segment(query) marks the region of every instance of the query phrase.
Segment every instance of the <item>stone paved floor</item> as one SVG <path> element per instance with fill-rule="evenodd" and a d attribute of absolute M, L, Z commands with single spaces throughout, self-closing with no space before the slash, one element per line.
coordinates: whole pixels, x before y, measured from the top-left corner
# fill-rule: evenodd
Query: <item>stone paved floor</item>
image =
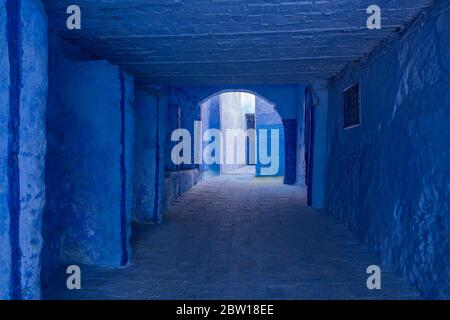
<path fill-rule="evenodd" d="M 82 291 L 69 291 L 64 288 L 66 276 L 63 269 L 52 279 L 53 286 L 44 290 L 44 297 L 48 299 L 380 299 L 408 299 L 419 298 L 418 293 L 398 276 L 382 266 L 382 291 L 369 291 L 366 286 L 366 269 L 370 264 L 380 264 L 343 225 L 322 211 L 306 208 L 304 190 L 298 187 L 282 185 L 282 179 L 266 178 L 255 178 L 250 175 L 226 175 L 219 178 L 202 182 L 176 201 L 174 206 L 167 214 L 165 223 L 161 225 L 135 225 L 133 234 L 134 256 L 132 264 L 122 269 L 115 270 L 92 267 L 82 267 Z"/>

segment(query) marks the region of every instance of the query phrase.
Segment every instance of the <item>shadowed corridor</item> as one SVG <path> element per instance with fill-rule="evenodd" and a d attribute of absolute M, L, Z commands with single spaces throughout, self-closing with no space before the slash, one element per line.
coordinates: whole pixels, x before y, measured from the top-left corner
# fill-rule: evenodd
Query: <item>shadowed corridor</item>
<path fill-rule="evenodd" d="M 450 299 L 450 0 L 312 1 L 246 0 L 107 0 L 0 0 L 0 245 L 0 300 L 94 299 Z M 368 290 L 368 266 L 381 267 L 381 290 Z"/>
<path fill-rule="evenodd" d="M 65 269 L 59 271 L 51 282 L 55 286 L 44 289 L 44 297 L 48 299 L 306 299 L 408 299 L 420 297 L 417 291 L 386 267 L 382 267 L 382 290 L 369 291 L 366 286 L 366 267 L 381 263 L 362 246 L 344 225 L 322 211 L 307 207 L 304 192 L 299 186 L 282 185 L 282 178 L 254 178 L 250 173 L 237 175 L 229 174 L 201 182 L 179 198 L 167 214 L 166 222 L 161 225 L 134 225 L 133 238 L 134 257 L 130 265 L 122 269 L 110 269 L 83 266 L 82 290 L 68 291 L 65 285 L 66 278 Z"/>

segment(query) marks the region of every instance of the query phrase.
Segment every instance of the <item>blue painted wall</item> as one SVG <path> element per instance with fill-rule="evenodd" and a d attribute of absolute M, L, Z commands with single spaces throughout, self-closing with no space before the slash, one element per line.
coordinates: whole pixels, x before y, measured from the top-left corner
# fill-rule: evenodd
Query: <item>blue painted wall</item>
<path fill-rule="evenodd" d="M 277 84 L 273 85 L 221 85 L 199 86 L 190 86 L 170 87 L 170 102 L 177 103 L 186 102 L 187 106 L 192 108 L 192 105 L 198 106 L 200 103 L 217 94 L 223 92 L 242 91 L 252 93 L 264 98 L 276 105 L 277 112 L 278 112 L 282 119 L 297 119 L 299 101 L 298 89 L 298 85 L 294 84 Z"/>
<path fill-rule="evenodd" d="M 117 67 L 103 60 L 95 61 L 85 61 L 89 56 L 54 37 L 51 42 L 50 87 L 47 118 L 49 148 L 46 179 L 48 188 L 47 197 L 48 204 L 43 225 L 45 244 L 43 255 L 43 266 L 48 274 L 55 270 L 59 264 L 80 263 L 117 267 L 127 262 L 131 254 L 131 249 L 129 243 L 132 199 L 134 144 L 133 79 Z"/>
<path fill-rule="evenodd" d="M 274 158 L 278 157 L 279 164 L 279 168 L 277 173 L 272 176 L 284 176 L 285 172 L 285 144 L 284 129 L 281 117 L 278 114 L 274 109 L 274 106 L 259 97 L 256 97 L 255 112 L 258 147 L 260 147 L 260 139 L 259 130 L 266 128 L 268 139 L 271 139 L 271 130 L 278 130 L 280 139 L 279 140 L 279 150 L 278 154 L 274 153 L 272 155 L 272 150 L 270 140 L 263 142 L 268 148 L 268 155 Z M 259 152 L 257 152 L 256 176 L 261 176 L 261 167 L 268 167 L 271 165 L 262 165 L 259 158 Z"/>
<path fill-rule="evenodd" d="M 211 129 L 220 129 L 220 110 L 219 95 L 213 97 L 201 105 L 201 110 L 202 130 L 202 134 L 204 134 L 206 130 Z M 207 173 L 214 175 L 220 175 L 220 164 L 210 164 L 212 165 L 203 164 L 201 167 L 201 171 Z M 203 145 L 204 147 L 210 143 L 204 141 Z"/>
<path fill-rule="evenodd" d="M 157 133 L 157 119 L 158 97 L 144 90 L 135 90 L 136 135 L 135 174 L 135 183 L 134 187 L 135 197 L 134 202 L 133 217 L 136 222 L 148 222 L 152 221 L 154 216 L 155 202 L 156 165 Z"/>
<path fill-rule="evenodd" d="M 200 101 L 194 96 L 192 96 L 192 92 L 181 87 L 169 87 L 169 97 L 168 95 L 169 102 L 168 119 L 166 149 L 166 166 L 169 171 L 180 170 L 187 170 L 196 168 L 199 166 L 193 163 L 194 149 L 193 139 L 191 145 L 192 164 L 182 164 L 176 167 L 171 160 L 171 153 L 172 149 L 177 143 L 170 140 L 171 135 L 174 129 L 179 127 L 190 131 L 193 138 L 194 136 L 194 122 L 201 120 L 201 114 Z"/>
<path fill-rule="evenodd" d="M 135 195 L 134 200 L 133 219 L 138 222 L 158 222 L 161 220 L 163 209 L 162 201 L 163 197 L 163 186 L 160 172 L 164 173 L 164 162 L 161 146 L 164 142 L 161 138 L 161 132 L 164 133 L 164 127 L 163 118 L 167 108 L 166 100 L 163 94 L 159 91 L 153 90 L 137 89 L 135 103 L 136 123 L 135 177 L 134 188 Z"/>
<path fill-rule="evenodd" d="M 135 123 L 134 100 L 134 78 L 125 72 L 120 71 L 121 91 L 121 102 L 122 122 L 121 134 L 123 138 L 122 151 L 124 158 L 122 165 L 122 173 L 124 173 L 124 178 L 122 175 L 122 191 L 125 196 L 125 205 L 121 207 L 121 226 L 122 258 L 121 265 L 125 265 L 128 263 L 131 256 L 131 246 L 130 242 L 131 230 L 132 212 L 134 200 L 134 176 L 135 154 Z"/>
<path fill-rule="evenodd" d="M 298 98 L 297 121 L 297 131 L 296 154 L 296 184 L 303 187 L 305 186 L 305 172 L 306 168 L 305 163 L 305 151 L 304 134 L 305 100 L 304 102 L 305 91 L 306 85 L 302 84 L 298 84 L 297 89 Z"/>
<path fill-rule="evenodd" d="M 19 50 L 20 58 L 20 74 L 21 78 L 19 120 L 20 122 L 18 136 L 20 143 L 18 158 L 20 193 L 19 234 L 20 258 L 21 298 L 26 299 L 35 299 L 40 298 L 40 256 L 42 245 L 41 226 L 43 209 L 45 202 L 45 185 L 44 181 L 45 167 L 46 139 L 45 117 L 48 82 L 48 44 L 47 17 L 41 2 L 37 0 L 20 1 L 20 46 Z"/>
<path fill-rule="evenodd" d="M 121 178 L 120 163 L 121 149 L 120 140 L 121 126 L 119 69 L 103 61 L 97 62 L 76 62 L 68 69 L 63 84 L 64 100 L 61 105 L 64 116 L 61 123 L 64 137 L 61 156 L 64 160 L 64 176 L 63 181 L 65 193 L 63 197 L 65 206 L 64 211 L 66 215 L 63 239 L 63 260 L 89 264 L 120 265 L 121 257 L 121 233 L 120 224 Z M 110 234 L 108 241 L 102 237 L 104 233 Z"/>
<path fill-rule="evenodd" d="M 65 128 L 61 125 L 64 114 L 64 108 L 61 106 L 65 104 L 63 85 L 68 71 L 76 60 L 85 60 L 89 58 L 86 53 L 64 41 L 54 34 L 50 32 L 49 37 L 49 88 L 47 102 L 46 127 L 47 137 L 46 172 L 45 178 L 46 188 L 46 206 L 44 211 L 42 231 L 44 240 L 44 244 L 42 252 L 42 268 L 44 271 L 41 276 L 43 283 L 57 270 L 60 265 L 62 252 L 62 239 L 65 228 L 65 212 L 67 204 L 65 197 L 66 191 L 61 186 L 61 182 L 65 180 L 65 161 L 63 145 Z"/>
<path fill-rule="evenodd" d="M 284 183 L 290 185 L 295 184 L 297 175 L 297 150 L 296 148 L 298 139 L 297 138 L 297 119 L 283 119 L 284 136 L 285 156 L 285 166 Z"/>
<path fill-rule="evenodd" d="M 166 137 L 168 118 L 169 102 L 168 93 L 166 88 L 159 88 L 158 93 L 158 132 L 157 149 L 158 161 L 157 180 L 156 191 L 158 195 L 157 203 L 158 205 L 156 209 L 154 218 L 152 222 L 162 222 L 163 218 L 165 200 L 165 191 L 164 187 L 165 183 L 165 172 L 166 160 L 165 156 L 166 152 Z"/>
<path fill-rule="evenodd" d="M 47 89 L 47 20 L 41 2 L 36 0 L 27 1 L 0 1 L 0 66 L 1 70 L 0 81 L 0 103 L 1 107 L 0 128 L 0 249 L 0 298 L 25 299 L 39 299 L 41 295 L 40 280 L 41 265 L 40 255 L 42 246 L 41 223 L 45 198 L 44 167 L 46 146 L 45 139 L 45 116 Z"/>
<path fill-rule="evenodd" d="M 7 20 L 6 0 L 0 0 L 0 71 L 0 107 L 0 199 L 0 290 L 0 299 L 8 299 L 10 295 L 11 250 L 10 247 L 10 214 L 8 202 L 9 193 L 8 190 L 8 142 L 9 138 L 8 127 L 10 116 L 9 92 L 10 84 L 10 73 L 8 45 Z"/>
<path fill-rule="evenodd" d="M 328 105 L 328 88 L 326 82 L 316 82 L 313 84 L 314 108 L 314 140 L 313 157 L 314 161 L 312 177 L 312 206 L 315 208 L 326 208 L 326 188 L 327 174 L 326 170 L 327 164 L 327 148 L 328 144 L 327 137 L 327 127 Z"/>
<path fill-rule="evenodd" d="M 165 171 L 176 171 L 177 167 L 171 160 L 171 150 L 175 144 L 171 140 L 171 135 L 174 130 L 178 128 L 177 119 L 178 105 L 173 104 L 169 103 L 167 110 L 167 121 L 166 126 L 165 143 L 164 141 L 165 147 Z"/>
<path fill-rule="evenodd" d="M 423 292 L 429 298 L 450 298 L 450 125 L 450 13 L 447 9 L 441 16 L 434 16 L 432 12 L 400 40 L 376 56 L 367 66 L 354 68 L 330 88 L 328 122 L 328 159 L 327 202 L 330 213 L 342 219 L 368 247 L 377 252 L 385 262 L 393 265 Z M 359 79 L 361 86 L 361 102 L 362 118 L 360 127 L 343 130 L 342 90 Z"/>

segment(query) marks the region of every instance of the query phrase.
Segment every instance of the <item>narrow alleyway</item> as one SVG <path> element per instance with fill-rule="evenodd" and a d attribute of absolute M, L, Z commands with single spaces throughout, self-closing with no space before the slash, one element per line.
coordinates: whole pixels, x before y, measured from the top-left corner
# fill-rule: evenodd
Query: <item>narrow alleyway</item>
<path fill-rule="evenodd" d="M 181 197 L 167 215 L 165 223 L 161 225 L 135 225 L 133 237 L 134 258 L 131 265 L 121 269 L 104 269 L 96 267 L 82 267 L 82 290 L 68 291 L 65 287 L 65 270 L 61 270 L 53 280 L 51 288 L 44 288 L 44 298 L 51 299 L 217 299 L 329 299 L 418 298 L 419 293 L 382 265 L 382 290 L 369 291 L 366 286 L 366 267 L 380 262 L 358 243 L 356 238 L 341 224 L 321 211 L 308 208 L 305 204 L 305 195 L 300 187 L 283 185 L 281 178 L 254 178 L 251 174 L 243 175 L 226 175 L 202 182 Z"/>

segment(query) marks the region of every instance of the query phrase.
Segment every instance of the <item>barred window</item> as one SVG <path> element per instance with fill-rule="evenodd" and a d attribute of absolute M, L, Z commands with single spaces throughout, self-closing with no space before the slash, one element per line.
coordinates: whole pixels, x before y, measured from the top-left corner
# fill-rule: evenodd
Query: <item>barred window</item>
<path fill-rule="evenodd" d="M 351 86 L 343 91 L 344 107 L 344 128 L 348 128 L 356 126 L 360 124 L 360 87 L 359 83 Z"/>

